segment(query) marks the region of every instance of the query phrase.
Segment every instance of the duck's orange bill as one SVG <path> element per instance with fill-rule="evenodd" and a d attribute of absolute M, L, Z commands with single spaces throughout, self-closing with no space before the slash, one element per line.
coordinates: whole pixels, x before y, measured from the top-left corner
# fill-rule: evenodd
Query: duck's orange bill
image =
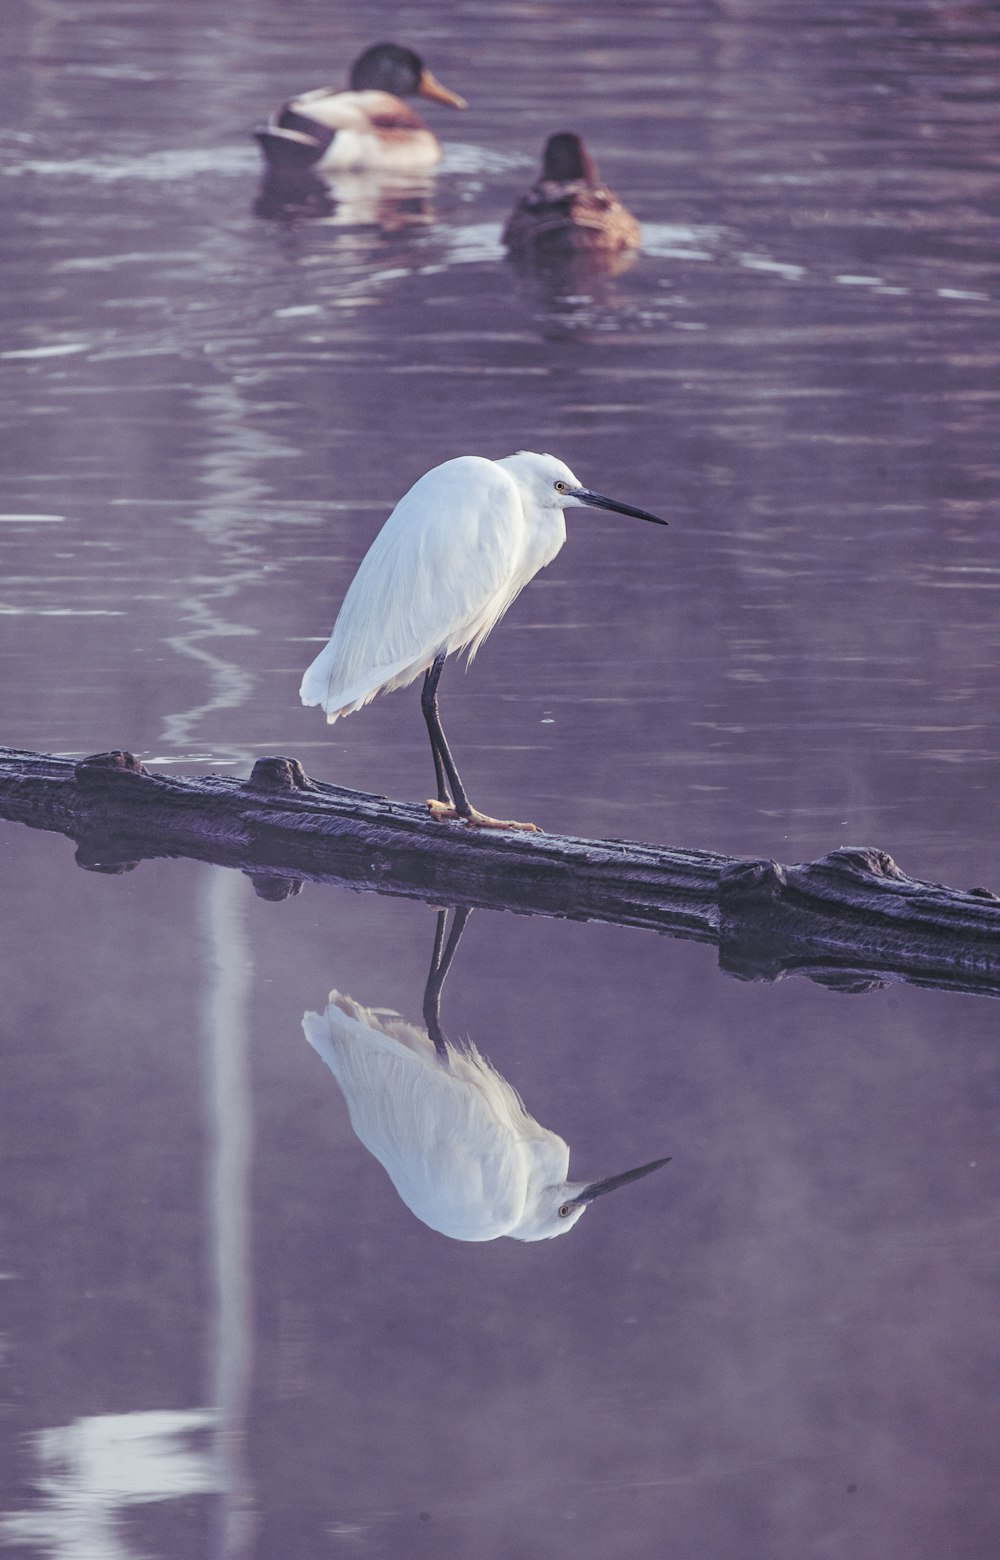
<path fill-rule="evenodd" d="M 467 108 L 467 103 L 465 99 L 441 85 L 427 68 L 423 68 L 417 88 L 418 94 L 434 101 L 459 109 Z"/>

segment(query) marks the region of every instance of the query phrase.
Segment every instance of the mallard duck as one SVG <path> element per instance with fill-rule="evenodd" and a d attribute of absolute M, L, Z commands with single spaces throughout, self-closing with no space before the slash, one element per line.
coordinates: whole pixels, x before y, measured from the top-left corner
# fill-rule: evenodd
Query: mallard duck
<path fill-rule="evenodd" d="M 370 47 L 356 60 L 350 72 L 350 90 L 316 89 L 296 96 L 255 133 L 269 166 L 276 170 L 312 167 L 319 171 L 342 171 L 362 168 L 406 173 L 423 171 L 433 166 L 441 157 L 441 145 L 416 112 L 401 100 L 416 94 L 456 108 L 467 107 L 463 98 L 439 84 L 414 51 L 389 42 Z"/>
<path fill-rule="evenodd" d="M 600 179 L 597 167 L 578 134 L 564 132 L 551 135 L 544 150 L 541 176 L 516 206 L 505 227 L 502 240 L 512 254 L 525 258 L 535 254 L 602 250 L 615 251 L 637 248 L 642 240 L 639 222 Z"/>

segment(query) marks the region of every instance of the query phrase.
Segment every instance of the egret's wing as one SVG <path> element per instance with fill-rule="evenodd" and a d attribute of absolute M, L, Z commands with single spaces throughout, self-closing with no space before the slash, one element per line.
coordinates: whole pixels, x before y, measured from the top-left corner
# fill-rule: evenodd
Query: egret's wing
<path fill-rule="evenodd" d="M 539 1192 L 546 1187 L 562 1186 L 567 1182 L 569 1170 L 569 1145 L 558 1134 L 535 1125 L 537 1130 L 525 1139 L 525 1150 L 529 1165 L 529 1182 L 533 1192 Z"/>
<path fill-rule="evenodd" d="M 470 1042 L 462 1052 L 455 1052 L 451 1063 L 458 1076 L 468 1076 L 477 1088 L 487 1088 L 497 1116 L 503 1118 L 506 1132 L 516 1145 L 516 1159 L 522 1179 L 516 1185 L 520 1207 L 516 1218 L 502 1233 L 521 1240 L 535 1240 L 564 1233 L 576 1222 L 575 1216 L 567 1220 L 559 1217 L 558 1210 L 568 1184 L 570 1151 L 564 1138 L 544 1127 L 528 1112 L 515 1088 L 497 1072 Z M 500 1188 L 494 1188 L 494 1196 L 500 1201 Z"/>
<path fill-rule="evenodd" d="M 306 1013 L 302 1023 L 307 1040 L 331 1069 L 345 1097 L 353 1129 L 366 1148 L 381 1162 L 403 1201 L 423 1223 L 453 1238 L 482 1242 L 510 1232 L 522 1217 L 526 1187 L 526 1167 L 519 1140 L 510 1134 L 506 1099 L 494 1089 L 492 1069 L 482 1078 L 471 1078 L 466 1067 L 458 1076 L 451 1065 L 461 1054 L 449 1047 L 448 1061 L 440 1060 L 425 1032 L 397 1021 L 384 1026 L 371 1011 L 333 991 L 325 1014 Z"/>
<path fill-rule="evenodd" d="M 516 567 L 523 551 L 524 516 L 516 486 L 507 473 L 491 461 L 469 455 L 448 462 L 423 476 L 394 509 L 360 565 L 346 595 L 329 643 L 305 673 L 300 692 L 304 704 L 322 704 L 331 720 L 362 707 L 381 690 L 406 685 L 430 665 L 438 653 L 478 644 L 517 594 L 521 581 Z"/>

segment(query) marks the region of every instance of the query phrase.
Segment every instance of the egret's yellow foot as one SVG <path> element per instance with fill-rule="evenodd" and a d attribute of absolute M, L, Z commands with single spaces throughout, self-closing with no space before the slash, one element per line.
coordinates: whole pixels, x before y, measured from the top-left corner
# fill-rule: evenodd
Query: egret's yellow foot
<path fill-rule="evenodd" d="M 443 803 L 436 799 L 428 799 L 427 806 L 434 817 L 443 820 L 458 820 L 475 827 L 516 830 L 528 832 L 543 832 L 537 825 L 513 820 L 501 820 L 482 813 L 473 807 L 468 815 L 458 813 L 453 803 Z"/>

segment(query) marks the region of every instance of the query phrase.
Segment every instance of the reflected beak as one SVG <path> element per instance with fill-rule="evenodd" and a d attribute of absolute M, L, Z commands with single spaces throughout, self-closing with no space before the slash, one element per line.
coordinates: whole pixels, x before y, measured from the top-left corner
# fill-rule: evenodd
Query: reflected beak
<path fill-rule="evenodd" d="M 583 504 L 641 519 L 661 525 L 668 525 L 667 521 L 639 508 L 625 504 L 585 488 L 570 489 L 569 495 Z"/>
<path fill-rule="evenodd" d="M 598 1197 L 645 1176 L 670 1162 L 670 1155 L 626 1172 L 588 1186 L 571 1201 L 581 1203 L 589 1203 Z M 642 516 L 642 512 L 630 511 L 646 518 L 653 518 Z"/>
<path fill-rule="evenodd" d="M 424 67 L 417 88 L 417 94 L 432 100 L 457 109 L 463 109 L 467 107 L 467 103 L 465 99 L 441 85 L 429 70 Z"/>

